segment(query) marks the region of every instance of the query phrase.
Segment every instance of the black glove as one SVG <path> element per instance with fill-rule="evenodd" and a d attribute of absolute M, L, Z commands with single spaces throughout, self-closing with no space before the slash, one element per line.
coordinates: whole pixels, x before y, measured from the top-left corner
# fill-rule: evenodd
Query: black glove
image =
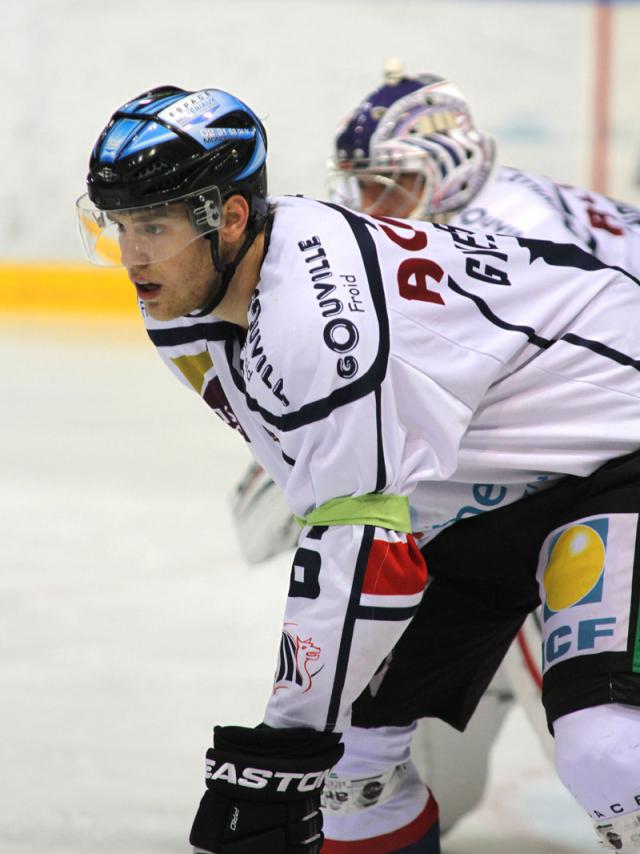
<path fill-rule="evenodd" d="M 308 728 L 274 729 L 262 725 L 254 729 L 230 726 L 214 728 L 214 747 L 207 751 L 206 791 L 200 803 L 190 835 L 190 841 L 196 851 L 217 854 L 319 854 L 323 841 L 320 796 L 328 772 L 337 762 L 344 751 L 337 734 L 317 732 Z"/>

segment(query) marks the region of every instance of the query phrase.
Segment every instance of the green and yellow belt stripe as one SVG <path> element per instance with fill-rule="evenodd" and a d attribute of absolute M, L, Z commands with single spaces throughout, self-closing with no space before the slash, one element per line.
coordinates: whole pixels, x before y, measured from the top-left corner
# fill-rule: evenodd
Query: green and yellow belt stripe
<path fill-rule="evenodd" d="M 301 526 L 373 525 L 381 528 L 409 533 L 412 531 L 408 497 L 403 495 L 371 493 L 359 496 L 334 498 L 322 504 L 303 517 L 295 516 L 296 522 Z"/>

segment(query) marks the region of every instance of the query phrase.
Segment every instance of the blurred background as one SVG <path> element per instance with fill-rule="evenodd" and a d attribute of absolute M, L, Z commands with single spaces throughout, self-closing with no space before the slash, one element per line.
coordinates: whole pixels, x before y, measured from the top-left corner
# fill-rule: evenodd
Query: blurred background
<path fill-rule="evenodd" d="M 4 165 L 0 196 L 0 258 L 14 260 L 82 260 L 75 230 L 73 200 L 82 193 L 89 154 L 100 130 L 117 106 L 150 87 L 171 82 L 189 90 L 210 86 L 229 90 L 246 101 L 265 122 L 270 138 L 270 192 L 324 196 L 324 168 L 337 122 L 382 80 L 383 63 L 391 56 L 401 59 L 409 72 L 433 71 L 456 82 L 469 101 L 479 126 L 497 137 L 500 162 L 597 189 L 631 202 L 640 200 L 640 112 L 638 108 L 640 5 L 636 2 L 471 0 L 182 0 L 178 3 L 154 3 L 147 0 L 115 0 L 102 4 L 81 0 L 23 0 L 3 8 L 0 69 L 6 99 L 0 137 L 0 159 Z"/>
<path fill-rule="evenodd" d="M 12 854 L 181 854 L 201 789 L 203 757 L 213 723 L 253 724 L 259 721 L 270 684 L 289 569 L 287 554 L 259 568 L 245 565 L 231 530 L 227 499 L 248 457 L 242 442 L 168 374 L 145 337 L 125 274 L 90 267 L 82 261 L 73 203 L 82 192 L 91 146 L 116 106 L 159 83 L 228 89 L 250 103 L 270 133 L 270 192 L 325 196 L 325 165 L 338 121 L 381 81 L 385 60 L 397 56 L 409 72 L 430 71 L 452 79 L 466 95 L 479 126 L 496 136 L 500 162 L 640 203 L 639 3 L 545 0 L 183 0 L 172 4 L 136 0 L 22 0 L 4 4 L 0 21 L 0 78 L 5 103 L 0 135 L 0 573 L 0 851 Z M 489 788 L 480 809 L 453 830 L 444 854 L 583 854 L 596 849 L 588 823 L 556 779 L 522 716 L 514 713 L 495 749 Z"/>

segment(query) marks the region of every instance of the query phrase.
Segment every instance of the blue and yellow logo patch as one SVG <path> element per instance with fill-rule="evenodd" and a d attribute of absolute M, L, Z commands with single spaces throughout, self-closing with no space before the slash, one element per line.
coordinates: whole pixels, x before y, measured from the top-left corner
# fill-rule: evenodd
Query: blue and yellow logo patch
<path fill-rule="evenodd" d="M 561 532 L 550 544 L 547 563 L 543 572 L 543 585 L 545 593 L 544 614 L 545 622 L 560 610 L 602 601 L 608 529 L 608 519 L 601 518 L 574 525 Z"/>

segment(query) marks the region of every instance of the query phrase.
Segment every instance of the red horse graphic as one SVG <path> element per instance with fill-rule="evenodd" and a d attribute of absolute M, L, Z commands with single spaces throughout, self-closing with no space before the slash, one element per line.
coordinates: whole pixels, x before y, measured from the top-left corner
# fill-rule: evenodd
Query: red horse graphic
<path fill-rule="evenodd" d="M 280 647 L 279 660 L 275 678 L 274 692 L 282 688 L 291 686 L 278 683 L 291 683 L 300 687 L 303 694 L 311 689 L 314 676 L 321 670 L 324 665 L 311 672 L 309 668 L 311 664 L 319 659 L 321 654 L 321 647 L 314 643 L 311 637 L 302 638 L 283 629 Z"/>
<path fill-rule="evenodd" d="M 308 667 L 310 662 L 318 660 L 321 653 L 321 648 L 313 643 L 311 638 L 301 639 L 297 635 L 295 640 L 296 646 L 295 658 L 296 660 L 296 670 L 303 675 L 303 693 L 306 693 L 312 686 L 312 682 L 313 676 L 319 671 L 315 671 L 313 674 L 309 673 Z"/>

